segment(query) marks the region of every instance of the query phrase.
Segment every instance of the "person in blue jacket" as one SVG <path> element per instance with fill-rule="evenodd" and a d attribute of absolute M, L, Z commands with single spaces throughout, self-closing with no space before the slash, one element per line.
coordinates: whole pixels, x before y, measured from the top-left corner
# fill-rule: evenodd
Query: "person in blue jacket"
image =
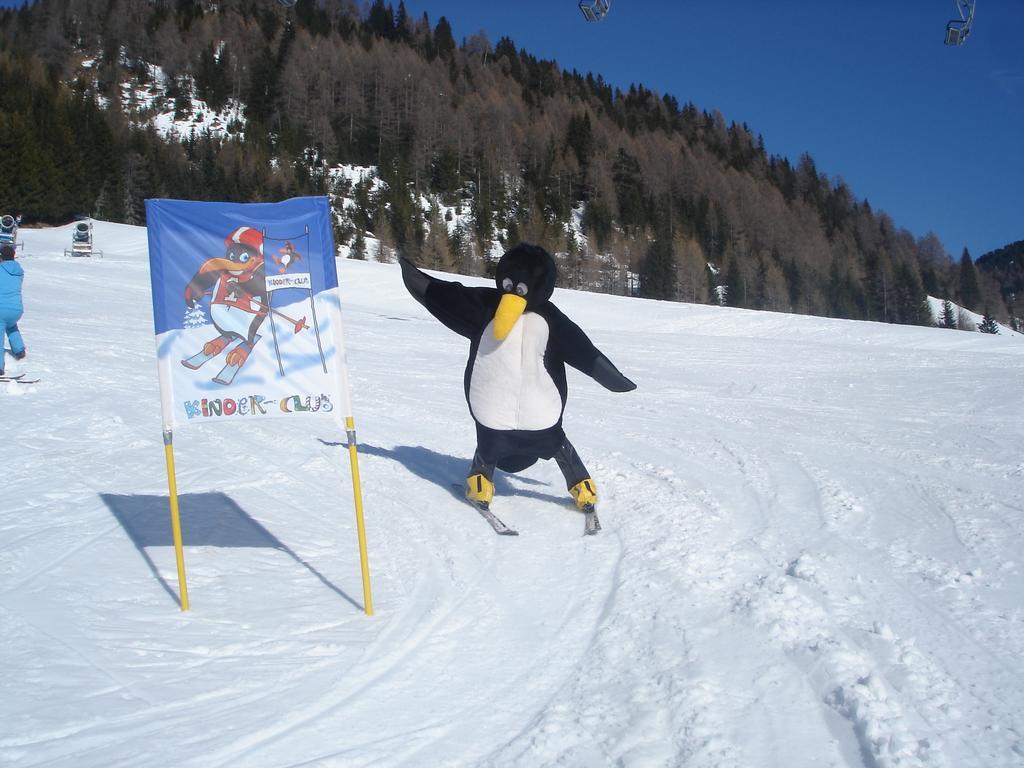
<path fill-rule="evenodd" d="M 23 314 L 22 287 L 25 272 L 15 260 L 15 248 L 9 244 L 4 244 L 0 249 L 0 344 L 4 341 L 5 335 L 10 341 L 10 348 L 14 357 L 19 360 L 25 357 L 26 353 L 25 345 L 17 324 Z M 0 375 L 3 375 L 3 358 L 0 354 Z"/>

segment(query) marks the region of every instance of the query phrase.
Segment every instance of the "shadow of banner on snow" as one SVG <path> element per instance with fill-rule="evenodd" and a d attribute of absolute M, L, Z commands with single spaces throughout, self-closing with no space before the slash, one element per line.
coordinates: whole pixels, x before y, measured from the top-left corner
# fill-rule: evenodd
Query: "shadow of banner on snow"
<path fill-rule="evenodd" d="M 221 492 L 179 494 L 179 510 L 181 521 L 183 546 L 205 546 L 229 548 L 266 548 L 281 551 L 308 571 L 323 584 L 359 610 L 364 608 L 242 509 L 233 499 Z M 161 575 L 156 565 L 147 552 L 147 547 L 173 547 L 173 538 L 168 497 L 156 495 L 128 495 L 101 493 L 100 497 L 124 529 L 142 556 L 151 572 L 165 590 L 180 604 L 179 594 Z"/>

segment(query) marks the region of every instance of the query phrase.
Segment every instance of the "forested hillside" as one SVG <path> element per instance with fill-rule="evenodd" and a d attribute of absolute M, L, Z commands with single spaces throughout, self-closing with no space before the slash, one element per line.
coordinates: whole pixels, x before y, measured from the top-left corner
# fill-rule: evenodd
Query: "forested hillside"
<path fill-rule="evenodd" d="M 1012 316 L 1021 314 L 1021 303 L 1024 298 L 1024 239 L 981 256 L 976 263 L 980 272 L 990 276 L 1001 287 L 1003 298 Z"/>
<path fill-rule="evenodd" d="M 495 42 L 479 35 L 457 42 L 446 19 L 410 18 L 402 4 L 301 0 L 291 9 L 270 0 L 38 0 L 32 6 L 0 14 L 0 209 L 23 212 L 26 221 L 63 222 L 78 214 L 143 224 L 145 197 L 268 201 L 298 194 L 330 194 L 356 201 L 345 213 L 339 207 L 338 240 L 353 245 L 372 235 L 388 254 L 403 253 L 427 266 L 487 273 L 493 248 L 522 239 L 538 242 L 560 257 L 563 285 L 695 302 L 721 301 L 736 306 L 905 323 L 931 323 L 925 292 L 1007 320 L 1007 307 L 996 280 L 954 262 L 934 234 L 917 239 L 850 189 L 838 174 L 823 173 L 808 154 L 795 160 L 766 154 L 761 135 L 717 112 L 633 84 L 625 91 L 605 83 L 600 74 L 565 71 L 502 38 Z M 330 170 L 341 164 L 374 166 L 382 182 L 352 184 Z M 469 226 L 445 226 L 442 209 L 462 211 Z"/>

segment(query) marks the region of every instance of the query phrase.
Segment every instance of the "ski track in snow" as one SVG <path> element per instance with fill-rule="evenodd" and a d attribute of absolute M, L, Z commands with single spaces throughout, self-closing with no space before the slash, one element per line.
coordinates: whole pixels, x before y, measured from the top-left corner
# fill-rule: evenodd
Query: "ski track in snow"
<path fill-rule="evenodd" d="M 1024 429 L 1015 395 L 1024 367 L 1024 345 L 1013 339 L 558 292 L 554 299 L 640 388 L 615 396 L 573 372 L 565 427 L 600 486 L 603 533 L 587 538 L 553 461 L 498 480 L 495 512 L 522 535 L 500 538 L 449 489 L 467 470 L 474 435 L 461 390 L 467 343 L 437 324 L 405 294 L 395 266 L 340 261 L 344 319 L 355 399 L 376 617 L 364 617 L 344 432 L 326 420 L 198 426 L 175 435 L 192 611 L 181 614 L 169 531 L 144 230 L 97 222 L 101 260 L 63 259 L 69 229 L 25 230 L 27 360 L 7 367 L 42 377 L 39 386 L 0 385 L 5 424 L 7 482 L 0 522 L 0 653 L 5 667 L 0 764 L 24 766 L 606 766 L 956 768 L 1024 765 L 1024 612 L 1019 554 L 1024 543 Z"/>

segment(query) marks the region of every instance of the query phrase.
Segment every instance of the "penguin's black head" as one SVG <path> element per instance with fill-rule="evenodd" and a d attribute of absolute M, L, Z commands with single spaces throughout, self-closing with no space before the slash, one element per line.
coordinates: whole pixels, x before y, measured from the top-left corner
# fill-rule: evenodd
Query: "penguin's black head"
<path fill-rule="evenodd" d="M 556 283 L 557 269 L 554 261 L 550 254 L 541 247 L 524 243 L 520 243 L 505 253 L 499 261 L 496 270 L 496 281 L 498 289 L 503 293 L 513 293 L 520 296 L 526 300 L 528 308 L 536 308 L 551 298 Z"/>
<path fill-rule="evenodd" d="M 496 283 L 502 298 L 495 316 L 494 334 L 499 341 L 506 337 L 522 313 L 528 309 L 535 309 L 549 300 L 555 287 L 557 269 L 553 258 L 542 247 L 521 243 L 508 250 L 500 259 L 496 269 Z"/>

